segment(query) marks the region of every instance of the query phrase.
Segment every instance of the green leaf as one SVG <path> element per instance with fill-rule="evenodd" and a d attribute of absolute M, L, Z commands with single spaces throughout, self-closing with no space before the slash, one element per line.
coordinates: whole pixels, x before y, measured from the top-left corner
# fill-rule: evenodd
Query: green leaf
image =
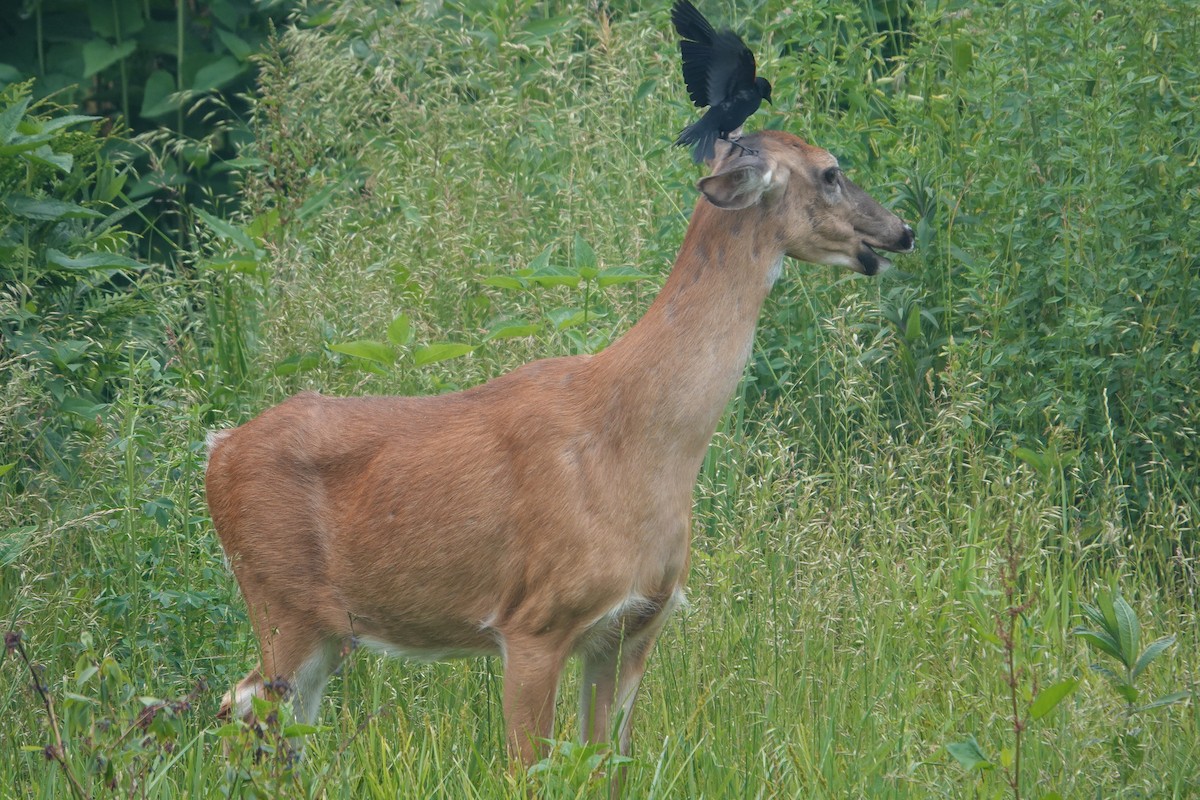
<path fill-rule="evenodd" d="M 136 49 L 137 45 L 136 41 L 128 41 L 115 45 L 103 39 L 93 39 L 85 44 L 82 50 L 84 65 L 83 78 L 89 78 L 111 65 L 131 55 Z"/>
<path fill-rule="evenodd" d="M 334 343 L 326 345 L 331 351 L 377 363 L 385 366 L 393 364 L 396 358 L 396 351 L 390 346 L 381 342 L 370 340 L 356 340 L 348 342 Z"/>
<path fill-rule="evenodd" d="M 71 218 L 103 218 L 103 214 L 73 203 L 50 198 L 36 199 L 24 196 L 9 196 L 3 202 L 15 216 L 42 221 L 54 221 Z"/>
<path fill-rule="evenodd" d="M 1074 678 L 1068 678 L 1042 690 L 1030 706 L 1030 715 L 1032 719 L 1037 720 L 1045 716 L 1051 711 L 1077 687 L 1079 681 Z"/>
<path fill-rule="evenodd" d="M 1179 703 L 1191 697 L 1191 693 L 1186 691 L 1179 691 L 1158 698 L 1145 705 L 1135 709 L 1135 713 L 1167 706 Z"/>
<path fill-rule="evenodd" d="M 597 276 L 597 258 L 592 246 L 577 232 L 574 237 L 573 250 L 573 263 L 576 273 L 585 280 L 591 280 Z"/>
<path fill-rule="evenodd" d="M 7 464 L 0 465 L 0 476 L 5 475 L 16 467 L 17 462 L 11 462 Z"/>
<path fill-rule="evenodd" d="M 1046 458 L 1027 447 L 1017 447 L 1012 450 L 1014 456 L 1023 461 L 1034 469 L 1040 474 L 1045 474 L 1048 469 Z"/>
<path fill-rule="evenodd" d="M 48 120 L 44 122 L 40 125 L 39 133 L 44 134 L 52 133 L 66 127 L 77 124 L 96 121 L 102 119 L 98 116 L 70 114 Z"/>
<path fill-rule="evenodd" d="M 528 280 L 543 287 L 564 286 L 577 287 L 581 279 L 580 275 L 562 268 L 547 264 L 535 270 L 528 276 Z"/>
<path fill-rule="evenodd" d="M 641 83 L 635 93 L 634 100 L 635 104 L 645 100 L 655 89 L 657 85 L 657 81 L 652 78 L 646 80 Z"/>
<path fill-rule="evenodd" d="M 203 67 L 197 71 L 191 90 L 197 92 L 206 92 L 211 90 L 218 89 L 239 76 L 244 70 L 243 66 L 234 56 L 223 56 L 218 60 Z"/>
<path fill-rule="evenodd" d="M 964 76 L 971 68 L 973 61 L 973 48 L 970 41 L 962 39 L 956 39 L 951 41 L 951 61 L 954 71 Z"/>
<path fill-rule="evenodd" d="M 217 36 L 234 57 L 240 61 L 244 61 L 252 55 L 254 51 L 253 47 L 243 39 L 232 32 L 218 27 L 216 31 Z"/>
<path fill-rule="evenodd" d="M 272 370 L 272 374 L 278 376 L 286 376 L 310 370 L 318 365 L 320 358 L 318 353 L 305 353 L 303 354 L 295 354 L 279 361 Z"/>
<path fill-rule="evenodd" d="M 0 144 L 8 144 L 13 140 L 18 125 L 22 119 L 30 103 L 30 98 L 26 97 L 0 112 Z"/>
<path fill-rule="evenodd" d="M 1135 612 L 1120 594 L 1113 599 L 1112 605 L 1116 620 L 1119 634 L 1118 642 L 1121 649 L 1123 663 L 1128 667 L 1132 668 L 1138 658 L 1140 645 L 1140 627 Z"/>
<path fill-rule="evenodd" d="M 387 330 L 388 339 L 394 344 L 400 346 L 405 346 L 409 344 L 412 338 L 412 333 L 411 322 L 409 318 L 406 314 L 400 314 L 392 321 Z"/>
<path fill-rule="evenodd" d="M 238 735 L 245 727 L 239 722 L 235 721 L 227 723 L 216 729 L 208 733 L 216 737 L 226 738 Z"/>
<path fill-rule="evenodd" d="M 297 723 L 293 723 L 284 726 L 281 732 L 284 737 L 289 738 L 308 736 L 319 732 L 320 728 L 309 724 Z"/>
<path fill-rule="evenodd" d="M 527 288 L 521 278 L 504 275 L 494 275 L 483 279 L 481 282 L 484 285 L 510 290 L 522 290 Z"/>
<path fill-rule="evenodd" d="M 49 145 L 43 145 L 35 149 L 24 153 L 23 157 L 27 160 L 52 167 L 68 174 L 72 169 L 74 162 L 74 156 L 68 153 L 55 153 Z"/>
<path fill-rule="evenodd" d="M 146 118 L 155 118 L 176 111 L 181 105 L 181 96 L 176 93 L 176 84 L 174 76 L 166 70 L 158 69 L 151 73 L 146 80 L 143 92 L 143 99 L 140 115 Z"/>
<path fill-rule="evenodd" d="M 1081 638 L 1094 648 L 1120 661 L 1122 658 L 1119 646 L 1115 640 L 1105 632 L 1088 630 L 1080 628 L 1076 628 L 1073 633 Z"/>
<path fill-rule="evenodd" d="M 583 309 L 567 308 L 560 308 L 546 312 L 547 317 L 555 327 L 556 330 L 561 331 L 574 327 L 584 322 L 586 318 Z"/>
<path fill-rule="evenodd" d="M 1176 638 L 1174 634 L 1162 637 L 1152 642 L 1140 656 L 1137 661 L 1132 670 L 1131 677 L 1135 679 L 1143 672 L 1150 663 L 1172 645 L 1176 642 Z"/>
<path fill-rule="evenodd" d="M 973 735 L 969 735 L 965 741 L 946 745 L 946 750 L 965 768 L 969 770 L 984 770 L 994 768 L 994 764 L 983 754 L 978 742 Z"/>
<path fill-rule="evenodd" d="M 472 352 L 476 348 L 471 345 L 459 343 L 436 343 L 417 348 L 414 354 L 414 362 L 418 367 L 460 357 Z"/>
<path fill-rule="evenodd" d="M 519 320 L 502 320 L 492 325 L 484 341 L 492 341 L 524 337 L 536 334 L 541 328 L 540 324 L 527 322 Z"/>
<path fill-rule="evenodd" d="M 195 212 L 210 228 L 221 239 L 233 242 L 245 250 L 258 253 L 259 248 L 247 233 L 232 224 L 213 215 L 199 208 L 194 208 Z"/>
<path fill-rule="evenodd" d="M 597 278 L 597 282 L 600 287 L 634 282 L 644 280 L 653 277 L 630 266 L 619 266 L 599 271 Z"/>
<path fill-rule="evenodd" d="M 93 252 L 74 257 L 68 256 L 53 248 L 48 248 L 46 252 L 47 261 L 63 268 L 74 270 L 85 270 L 108 269 L 141 271 L 149 268 L 149 266 L 123 255 L 104 252 Z"/>

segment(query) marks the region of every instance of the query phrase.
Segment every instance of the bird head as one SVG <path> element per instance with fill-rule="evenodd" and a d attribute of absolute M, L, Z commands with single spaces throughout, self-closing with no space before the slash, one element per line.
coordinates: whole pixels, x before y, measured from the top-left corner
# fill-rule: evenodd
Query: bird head
<path fill-rule="evenodd" d="M 758 76 L 755 80 L 756 86 L 763 100 L 764 100 L 768 103 L 773 104 L 771 100 L 771 84 L 764 78 Z"/>

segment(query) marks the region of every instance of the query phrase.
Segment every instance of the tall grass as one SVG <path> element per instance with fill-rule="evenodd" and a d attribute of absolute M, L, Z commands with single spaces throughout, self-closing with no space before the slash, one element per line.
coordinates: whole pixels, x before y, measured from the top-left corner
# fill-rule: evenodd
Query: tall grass
<path fill-rule="evenodd" d="M 793 263 L 765 313 L 755 360 L 705 463 L 697 493 L 689 608 L 668 626 L 653 656 L 638 706 L 627 792 L 632 797 L 1008 797 L 1015 732 L 1007 658 L 1020 670 L 1019 711 L 1061 678 L 1081 682 L 1053 711 L 1022 731 L 1018 790 L 1028 797 L 1200 797 L 1200 720 L 1192 701 L 1144 712 L 1139 761 L 1119 740 L 1127 713 L 1077 636 L 1080 602 L 1119 588 L 1151 638 L 1173 632 L 1179 642 L 1141 676 L 1145 698 L 1196 687 L 1200 624 L 1195 573 L 1195 486 L 1187 471 L 1191 406 L 1144 408 L 1155 397 L 1188 396 L 1195 235 L 1186 223 L 1195 95 L 1186 80 L 1197 38 L 1194 9 L 1154 5 L 1105 18 L 1074 2 L 1008 7 L 907 5 L 873 16 L 856 4 L 816 2 L 802 9 L 766 2 L 737 8 L 777 89 L 777 106 L 754 121 L 796 131 L 839 154 L 855 180 L 911 218 L 923 246 L 879 282 Z M 332 683 L 319 722 L 299 765 L 266 752 L 277 740 L 217 726 L 216 699 L 256 659 L 245 613 L 204 513 L 202 438 L 209 426 L 239 422 L 300 388 L 336 393 L 440 391 L 476 383 L 536 357 L 574 351 L 619 334 L 644 310 L 681 240 L 699 174 L 669 140 L 695 112 L 686 105 L 666 11 L 513 1 L 497 4 L 353 5 L 328 29 L 286 31 L 264 61 L 245 191 L 247 215 L 236 227 L 212 223 L 170 365 L 130 355 L 118 392 L 86 446 L 86 477 L 51 500 L 5 488 L 0 606 L 57 709 L 67 767 L 46 758 L 49 718 L 14 647 L 0 668 L 1 760 L 22 797 L 69 797 L 69 773 L 90 796 L 522 797 L 530 785 L 551 797 L 604 796 L 607 776 L 589 768 L 592 752 L 561 746 L 537 774 L 507 772 L 496 660 L 415 665 L 355 654 Z M 580 238 L 604 268 L 631 266 L 656 278 L 601 289 L 587 321 L 560 330 L 554 320 L 582 303 L 579 286 L 502 287 L 550 247 L 548 266 L 569 269 Z M 470 355 L 417 366 L 416 348 L 445 340 L 473 345 Z M 945 747 L 971 736 L 995 767 L 968 769 Z M 996 630 L 1011 596 L 1027 601 L 1007 650 Z M 488 339 L 500 319 L 538 324 L 528 338 Z M 557 738 L 577 736 L 572 703 L 562 702 Z M 364 340 L 385 344 L 397 358 L 343 346 Z"/>

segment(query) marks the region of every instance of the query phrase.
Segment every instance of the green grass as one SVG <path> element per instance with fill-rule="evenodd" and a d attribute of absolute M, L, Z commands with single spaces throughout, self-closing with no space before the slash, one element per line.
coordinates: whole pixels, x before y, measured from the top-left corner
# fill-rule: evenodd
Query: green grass
<path fill-rule="evenodd" d="M 765 313 L 755 360 L 705 463 L 697 492 L 689 607 L 666 627 L 642 684 L 628 797 L 1012 797 L 1003 767 L 970 773 L 944 747 L 972 736 L 998 766 L 1015 744 L 1004 644 L 997 644 L 997 615 L 1024 601 L 1012 646 L 1021 714 L 1040 689 L 1072 676 L 1079 688 L 1022 734 L 1022 797 L 1200 797 L 1200 725 L 1195 702 L 1200 644 L 1195 551 L 1194 406 L 1160 399 L 1195 396 L 1194 234 L 1185 223 L 1196 196 L 1182 169 L 1196 157 L 1194 98 L 1185 76 L 1199 40 L 1195 12 L 1151 5 L 1096 21 L 1090 6 L 1050 1 L 1018 10 L 970 7 L 908 11 L 909 38 L 881 32 L 856 4 L 745 4 L 736 10 L 776 87 L 777 105 L 753 121 L 798 132 L 840 155 L 855 180 L 918 225 L 923 247 L 878 282 L 792 262 Z M 431 18 L 388 4 L 358 6 L 331 29 L 288 31 L 265 67 L 239 228 L 204 227 L 194 277 L 163 289 L 162 327 L 173 356 L 164 364 L 131 341 L 112 401 L 71 439 L 77 466 L 55 473 L 3 448 L 1 484 L 0 616 L 21 635 L 60 720 L 70 771 L 91 796 L 521 797 L 534 784 L 548 797 L 604 797 L 607 779 L 586 769 L 590 753 L 561 747 L 538 776 L 507 772 L 497 660 L 415 665 L 356 653 L 332 683 L 300 764 L 253 758 L 254 735 L 217 736 L 217 699 L 255 660 L 250 625 L 203 508 L 201 446 L 208 428 L 240 422 L 295 391 L 421 393 L 475 384 L 534 358 L 594 348 L 627 329 L 647 305 L 681 242 L 699 173 L 669 141 L 689 118 L 665 10 L 617 11 L 607 20 L 581 6 L 512 2 Z M 1116 587 L 1132 602 L 1147 641 L 1172 632 L 1179 641 L 1138 679 L 1145 699 L 1189 689 L 1192 700 L 1140 714 L 1141 762 L 1112 738 L 1124 730 L 1125 702 L 1090 665 L 1098 659 L 1070 629 L 1084 623 L 1079 604 Z M 0 668 L 0 761 L 13 797 L 70 797 L 67 770 L 41 752 L 54 736 L 25 664 L 10 650 Z M 552 321 L 583 306 L 583 288 L 539 286 L 513 292 L 484 282 L 525 268 L 550 247 L 550 265 L 569 271 L 579 260 L 581 236 L 604 268 L 632 266 L 654 278 L 593 291 L 587 322 L 558 331 Z M 7 360 L 0 423 L 28 419 L 39 406 L 37 364 Z M 475 346 L 471 355 L 417 367 L 417 348 L 447 340 Z M 370 340 L 395 350 L 394 365 L 337 352 L 328 346 Z M 558 739 L 575 739 L 573 670 L 560 692 Z M 531 337 L 487 340 L 487 333 L 513 318 L 539 327 Z M 178 701 L 206 681 L 188 704 L 138 718 L 143 696 Z M 388 331 L 400 313 L 411 320 L 412 340 Z M 731 20 L 729 3 L 705 10 Z"/>

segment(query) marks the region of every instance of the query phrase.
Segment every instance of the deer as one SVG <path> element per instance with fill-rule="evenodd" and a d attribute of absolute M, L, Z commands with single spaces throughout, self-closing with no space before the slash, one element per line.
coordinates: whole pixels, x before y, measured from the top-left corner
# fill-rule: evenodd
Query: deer
<path fill-rule="evenodd" d="M 324 687 L 347 653 L 361 644 L 422 661 L 497 654 L 503 665 L 502 703 L 509 757 L 514 765 L 536 763 L 551 739 L 560 677 L 570 657 L 581 659 L 579 724 L 582 741 L 614 745 L 623 756 L 631 752 L 633 708 L 652 647 L 672 612 L 682 604 L 689 565 L 693 493 L 703 459 L 748 361 L 761 306 L 782 272 L 784 257 L 875 275 L 891 265 L 882 252 L 910 252 L 915 244 L 911 228 L 847 178 L 832 154 L 784 131 L 764 130 L 717 145 L 676 260 L 658 296 L 634 326 L 598 353 L 538 359 L 474 387 L 438 396 L 329 397 L 311 391 L 297 394 L 238 427 L 211 433 L 205 487 L 213 524 L 243 595 L 259 645 L 260 664 L 224 697 L 221 714 L 253 719 L 251 699 L 282 685 L 299 721 L 315 722 Z"/>

